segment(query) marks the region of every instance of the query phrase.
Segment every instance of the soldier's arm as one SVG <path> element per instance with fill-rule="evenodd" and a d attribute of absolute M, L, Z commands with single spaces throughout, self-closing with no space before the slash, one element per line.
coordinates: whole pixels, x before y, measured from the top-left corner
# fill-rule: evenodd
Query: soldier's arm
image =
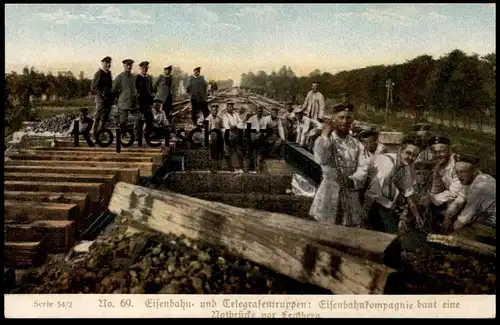
<path fill-rule="evenodd" d="M 309 99 L 311 95 L 311 91 L 310 90 L 307 94 L 305 99 L 301 107 L 303 109 L 305 109 L 307 107 L 309 100 Z"/>
<path fill-rule="evenodd" d="M 153 76 L 149 76 L 148 80 L 149 84 L 149 90 L 151 97 L 154 93 L 153 88 Z"/>
<path fill-rule="evenodd" d="M 323 120 L 325 108 L 325 100 L 323 94 L 319 93 L 319 98 L 320 96 L 319 103 L 319 113 L 318 118 L 319 120 Z"/>
<path fill-rule="evenodd" d="M 370 161 L 369 157 L 365 153 L 364 146 L 360 142 L 356 142 L 357 144 L 357 149 L 358 153 L 357 158 L 357 166 L 356 170 L 352 175 L 348 176 L 353 182 L 355 191 L 360 189 L 363 188 L 367 178 L 368 172 L 370 165 Z"/>
<path fill-rule="evenodd" d="M 118 76 L 116 76 L 113 82 L 112 91 L 112 93 L 115 99 L 115 103 L 121 91 L 121 79 L 119 74 Z"/>
<path fill-rule="evenodd" d="M 278 131 L 279 135 L 282 140 L 285 140 L 285 133 L 283 125 L 280 119 L 278 122 Z"/>
<path fill-rule="evenodd" d="M 463 186 L 455 173 L 453 173 L 452 180 L 449 188 L 444 190 L 439 193 L 432 194 L 431 199 L 434 205 L 438 206 L 445 203 L 453 203 L 454 206 L 459 206 L 464 204 L 466 195 L 465 190 Z"/>
<path fill-rule="evenodd" d="M 186 83 L 186 91 L 189 95 L 191 93 L 191 89 L 192 87 L 191 82 L 192 84 L 191 77 L 189 77 Z"/>
<path fill-rule="evenodd" d="M 99 69 L 94 75 L 91 85 L 91 92 L 96 95 L 99 94 L 100 94 L 100 90 L 98 89 L 100 77 L 100 70 Z"/>
<path fill-rule="evenodd" d="M 158 87 L 162 77 L 161 74 L 155 81 L 153 85 L 153 89 L 154 93 L 157 93 L 158 91 Z"/>

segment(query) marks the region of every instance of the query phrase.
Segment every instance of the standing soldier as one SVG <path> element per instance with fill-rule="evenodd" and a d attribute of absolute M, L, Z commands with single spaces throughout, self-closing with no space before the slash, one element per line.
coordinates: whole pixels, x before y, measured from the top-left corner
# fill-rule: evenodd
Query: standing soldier
<path fill-rule="evenodd" d="M 293 106 L 293 102 L 287 102 L 286 105 L 286 112 L 282 119 L 285 132 L 285 139 L 288 141 L 294 142 L 296 140 L 297 120 L 295 115 Z"/>
<path fill-rule="evenodd" d="M 421 148 L 421 152 L 417 160 L 433 161 L 434 157 L 431 146 L 428 141 L 431 135 L 431 125 L 426 123 L 418 123 L 413 126 L 413 130 L 417 136 L 421 139 L 422 143 Z"/>
<path fill-rule="evenodd" d="M 364 147 L 358 140 L 349 135 L 349 130 L 353 121 L 353 111 L 348 107 L 339 105 L 334 108 L 333 119 L 324 123 L 321 136 L 314 143 L 314 160 L 321 165 L 323 178 L 315 196 L 309 213 L 316 220 L 340 225 L 353 227 L 362 226 L 365 220 L 365 214 L 360 202 L 358 190 L 362 188 L 366 180 L 369 165 L 368 160 L 364 154 Z"/>
<path fill-rule="evenodd" d="M 117 96 L 117 104 L 120 114 L 119 120 L 121 129 L 123 135 L 127 127 L 129 114 L 132 115 L 136 138 L 142 130 L 140 130 L 140 112 L 138 108 L 136 82 L 136 78 L 131 72 L 134 61 L 130 59 L 122 60 L 124 71 L 115 78 L 113 86 L 113 91 Z"/>
<path fill-rule="evenodd" d="M 165 112 L 167 119 L 171 119 L 173 97 L 172 94 L 172 87 L 173 79 L 171 73 L 172 69 L 172 65 L 164 67 L 163 74 L 159 76 L 155 83 L 154 88 L 156 93 L 154 100 L 160 100 L 163 106 L 163 111 Z"/>
<path fill-rule="evenodd" d="M 144 116 L 146 127 L 146 132 L 152 131 L 152 126 L 153 118 L 151 108 L 153 101 L 153 89 L 152 76 L 147 74 L 149 67 L 149 61 L 144 61 L 139 64 L 140 69 L 140 73 L 136 77 L 136 87 L 138 95 L 138 101 L 140 113 Z"/>
<path fill-rule="evenodd" d="M 110 70 L 112 58 L 107 56 L 101 60 L 102 66 L 94 75 L 91 86 L 91 90 L 95 97 L 95 112 L 93 130 L 94 135 L 101 129 L 105 127 L 108 121 L 114 99 L 112 88 L 112 84 L 113 82 Z"/>
<path fill-rule="evenodd" d="M 322 122 L 325 108 L 325 101 L 324 97 L 321 92 L 318 91 L 319 85 L 319 81 L 314 81 L 312 85 L 312 89 L 308 93 L 304 102 L 302 106 L 302 110 L 304 111 L 305 116 L 312 119 L 317 121 Z"/>
<path fill-rule="evenodd" d="M 436 167 L 434 171 L 432 188 L 430 198 L 434 212 L 439 218 L 435 220 L 439 222 L 442 215 L 443 218 L 443 227 L 446 232 L 452 227 L 452 219 L 459 211 L 465 203 L 465 199 L 466 195 L 465 190 L 455 170 L 455 161 L 454 156 L 451 152 L 451 140 L 445 137 L 434 136 L 429 141 L 436 158 Z"/>
<path fill-rule="evenodd" d="M 192 122 L 195 127 L 197 124 L 197 114 L 201 111 L 205 119 L 208 115 L 207 92 L 208 85 L 203 76 L 200 75 L 201 67 L 194 68 L 194 74 L 189 77 L 186 88 L 187 92 L 189 93 L 191 98 L 192 116 Z"/>

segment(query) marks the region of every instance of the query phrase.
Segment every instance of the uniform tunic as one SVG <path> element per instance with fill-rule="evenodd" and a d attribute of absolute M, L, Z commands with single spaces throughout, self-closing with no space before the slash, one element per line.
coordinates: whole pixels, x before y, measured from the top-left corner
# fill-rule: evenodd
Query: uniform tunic
<path fill-rule="evenodd" d="M 197 116 L 198 112 L 202 112 L 204 117 L 207 117 L 209 113 L 207 102 L 207 90 L 208 86 L 206 81 L 202 76 L 198 76 L 191 75 L 188 80 L 186 87 L 187 92 L 190 94 L 192 110 L 191 109 L 192 117 L 192 122 L 196 124 Z"/>
<path fill-rule="evenodd" d="M 317 163 L 321 165 L 323 175 L 321 184 L 318 188 L 309 213 L 315 220 L 346 226 L 361 226 L 365 220 L 365 214 L 360 202 L 358 190 L 362 188 L 366 180 L 367 176 L 369 163 L 368 159 L 364 153 L 364 146 L 356 139 L 348 135 L 343 139 L 338 136 L 334 131 L 329 137 L 320 136 L 315 142 L 314 147 L 314 158 Z M 348 176 L 353 180 L 354 186 L 354 190 L 350 190 L 340 187 L 336 180 L 337 175 L 336 163 L 344 176 Z"/>
<path fill-rule="evenodd" d="M 297 137 L 296 142 L 301 146 L 308 144 L 309 138 L 317 133 L 317 131 L 322 129 L 322 124 L 315 120 L 304 116 L 301 121 L 297 121 Z"/>
<path fill-rule="evenodd" d="M 235 150 L 238 144 L 238 131 L 242 125 L 242 120 L 237 112 L 233 112 L 231 113 L 225 112 L 222 117 L 223 123 L 223 127 L 224 141 L 226 141 L 225 135 L 227 130 L 228 134 L 228 139 L 230 143 L 225 143 L 224 150 L 226 156 L 231 156 L 234 150 L 238 156 L 240 160 L 242 159 L 240 150 Z"/>
<path fill-rule="evenodd" d="M 218 138 L 216 133 L 210 133 L 209 138 L 209 147 L 210 158 L 213 160 L 219 160 L 222 152 L 220 152 L 218 144 Z M 211 114 L 209 116 L 205 118 L 205 121 L 208 121 L 208 129 L 209 131 L 215 129 L 221 130 L 222 131 L 223 122 L 221 118 L 219 116 L 215 117 Z"/>
<path fill-rule="evenodd" d="M 455 160 L 452 154 L 445 168 L 436 168 L 434 172 L 431 192 L 431 196 L 432 203 L 436 206 L 440 206 L 444 204 L 448 205 L 454 203 L 459 205 L 465 203 L 465 190 L 458 177 L 455 171 Z"/>
<path fill-rule="evenodd" d="M 496 227 L 496 181 L 492 176 L 483 173 L 479 173 L 470 186 L 465 186 L 466 190 L 466 203 L 464 209 L 459 214 L 457 218 L 458 221 L 463 224 L 468 224 L 476 222 L 492 227 Z"/>
<path fill-rule="evenodd" d="M 115 78 L 113 86 L 113 92 L 118 95 L 117 104 L 120 110 L 125 110 L 130 111 L 138 109 L 138 95 L 136 87 L 136 76 L 131 73 L 127 72 L 122 72 Z"/>
<path fill-rule="evenodd" d="M 170 113 L 172 102 L 172 84 L 173 80 L 171 75 L 160 75 L 156 81 L 154 87 L 156 93 L 154 99 L 157 100 L 161 100 L 165 110 L 166 114 Z"/>
<path fill-rule="evenodd" d="M 99 69 L 94 75 L 91 86 L 91 90 L 94 95 L 95 105 L 95 112 L 94 116 L 95 120 L 94 129 L 94 134 L 98 127 L 103 126 L 109 119 L 109 117 L 114 100 L 112 75 L 110 71 L 104 71 L 103 69 Z"/>
<path fill-rule="evenodd" d="M 324 115 L 325 105 L 325 101 L 324 97 L 321 92 L 317 91 L 310 90 L 307 95 L 302 107 L 304 111 L 304 115 L 312 119 L 317 120 L 322 119 Z"/>

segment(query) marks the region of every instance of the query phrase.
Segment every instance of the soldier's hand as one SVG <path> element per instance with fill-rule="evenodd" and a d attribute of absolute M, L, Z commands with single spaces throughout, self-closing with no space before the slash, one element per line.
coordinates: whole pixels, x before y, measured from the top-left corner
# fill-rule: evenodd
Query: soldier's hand
<path fill-rule="evenodd" d="M 324 124 L 323 122 L 323 126 L 321 134 L 322 136 L 329 137 L 333 130 L 333 128 L 332 124 L 328 121 L 327 120 Z"/>

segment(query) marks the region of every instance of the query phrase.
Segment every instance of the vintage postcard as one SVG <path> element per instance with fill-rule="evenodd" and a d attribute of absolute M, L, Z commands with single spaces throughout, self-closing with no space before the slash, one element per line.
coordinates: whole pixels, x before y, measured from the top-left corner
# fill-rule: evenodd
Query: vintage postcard
<path fill-rule="evenodd" d="M 4 271 L 5 318 L 97 318 L 125 317 L 267 318 L 409 317 L 490 318 L 496 317 L 496 25 L 496 4 L 246 4 L 7 4 L 5 8 Z"/>

